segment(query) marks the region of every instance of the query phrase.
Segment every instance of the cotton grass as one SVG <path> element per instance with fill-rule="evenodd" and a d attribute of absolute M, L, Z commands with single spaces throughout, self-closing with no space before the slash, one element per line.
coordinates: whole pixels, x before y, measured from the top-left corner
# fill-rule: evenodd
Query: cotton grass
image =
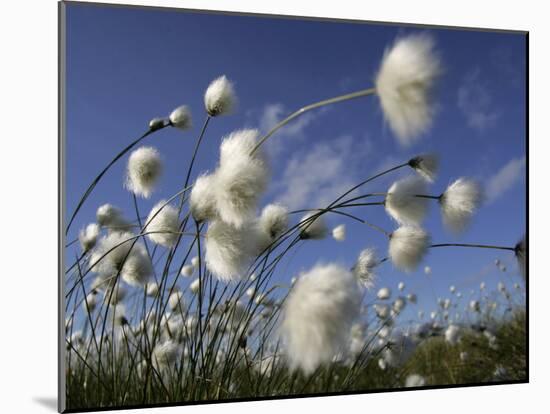
<path fill-rule="evenodd" d="M 463 178 L 459 178 L 450 185 L 442 195 L 440 199 L 441 209 L 444 223 L 449 230 L 457 234 L 463 232 L 468 225 L 473 215 L 481 205 L 483 198 L 483 194 L 480 185 L 474 180 Z"/>
<path fill-rule="evenodd" d="M 334 264 L 316 266 L 306 273 L 297 281 L 284 305 L 284 313 L 281 330 L 286 346 L 286 353 L 291 369 L 301 369 L 306 375 L 310 374 L 321 364 L 330 362 L 335 354 L 344 349 L 352 324 L 359 313 L 360 298 L 355 277 L 343 267 Z"/>
<path fill-rule="evenodd" d="M 149 198 L 154 190 L 162 173 L 163 167 L 160 154 L 156 148 L 143 146 L 132 152 L 128 160 L 126 176 L 126 188 L 137 196 Z"/>
<path fill-rule="evenodd" d="M 429 199 L 416 196 L 418 195 L 425 195 L 427 191 L 425 180 L 420 177 L 414 176 L 409 176 L 392 184 L 388 191 L 385 201 L 385 209 L 390 216 L 400 224 L 420 225 L 424 218 L 427 212 Z"/>
<path fill-rule="evenodd" d="M 390 235 L 389 250 L 389 256 L 395 266 L 401 270 L 408 272 L 415 270 L 418 265 L 426 254 L 430 241 L 429 235 L 421 228 L 413 226 L 401 226 Z"/>
<path fill-rule="evenodd" d="M 152 208 L 146 222 L 146 232 L 150 234 L 146 235 L 151 241 L 165 247 L 172 247 L 178 239 L 179 231 L 179 214 L 177 208 L 169 204 L 167 204 L 165 200 L 161 200 Z"/>
<path fill-rule="evenodd" d="M 236 96 L 232 82 L 228 80 L 224 74 L 212 81 L 205 92 L 204 100 L 205 108 L 208 114 L 213 117 L 228 114 L 232 112 L 237 102 Z"/>
<path fill-rule="evenodd" d="M 303 239 L 308 239 L 317 240 L 322 239 L 326 237 L 328 233 L 328 228 L 326 224 L 325 220 L 323 216 L 313 212 L 307 214 L 303 216 L 300 222 L 299 227 L 301 229 L 300 238 Z"/>
<path fill-rule="evenodd" d="M 378 265 L 378 260 L 376 256 L 375 250 L 371 248 L 368 248 L 361 251 L 354 267 L 353 268 L 353 272 L 360 284 L 364 287 L 368 289 L 373 288 L 376 275 L 375 277 L 374 268 Z"/>
<path fill-rule="evenodd" d="M 188 106 L 183 105 L 176 108 L 170 113 L 169 118 L 170 125 L 174 127 L 182 130 L 186 130 L 192 128 L 192 119 L 190 110 Z"/>
<path fill-rule="evenodd" d="M 224 138 L 220 147 L 220 162 L 215 174 L 215 190 L 214 194 L 216 210 L 221 220 L 238 228 L 253 218 L 257 207 L 257 201 L 266 188 L 269 176 L 269 170 L 265 158 L 261 149 L 252 155 L 250 153 L 255 146 L 259 132 L 250 128 L 233 132 Z"/>
<path fill-rule="evenodd" d="M 386 50 L 375 81 L 376 89 L 386 120 L 402 145 L 409 145 L 415 141 L 419 135 L 425 132 L 431 125 L 435 110 L 431 100 L 434 85 L 441 72 L 441 64 L 434 50 L 434 41 L 432 37 L 426 34 L 415 34 L 397 39 L 392 48 Z"/>
<path fill-rule="evenodd" d="M 100 228 L 98 224 L 94 223 L 90 223 L 83 229 L 79 233 L 79 241 L 83 251 L 86 252 L 90 250 L 95 246 L 100 232 Z"/>

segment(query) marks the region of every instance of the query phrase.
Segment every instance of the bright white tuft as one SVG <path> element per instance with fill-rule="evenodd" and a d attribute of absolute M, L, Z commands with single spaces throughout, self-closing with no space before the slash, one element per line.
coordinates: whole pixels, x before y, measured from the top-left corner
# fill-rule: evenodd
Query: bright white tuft
<path fill-rule="evenodd" d="M 86 252 L 90 250 L 95 246 L 100 232 L 100 228 L 98 224 L 94 223 L 90 223 L 83 229 L 79 233 L 79 241 L 83 251 Z"/>
<path fill-rule="evenodd" d="M 203 174 L 197 178 L 191 192 L 190 199 L 190 209 L 194 219 L 199 222 L 206 220 L 215 218 L 217 214 L 216 209 L 216 203 L 215 194 L 216 190 L 215 185 L 215 176 L 212 174 Z"/>
<path fill-rule="evenodd" d="M 433 51 L 434 47 L 433 38 L 425 34 L 414 34 L 397 40 L 391 49 L 386 50 L 378 73 L 375 82 L 377 91 L 386 120 L 402 145 L 408 145 L 414 142 L 418 135 L 422 134 L 431 126 L 434 113 L 431 97 L 434 83 L 441 72 L 440 61 Z"/>
<path fill-rule="evenodd" d="M 159 287 L 157 283 L 155 282 L 151 283 L 150 282 L 147 286 L 147 290 L 146 292 L 147 296 L 154 297 L 155 297 L 158 295 L 159 291 Z"/>
<path fill-rule="evenodd" d="M 192 120 L 191 113 L 189 109 L 186 105 L 182 105 L 173 110 L 169 116 L 169 120 L 171 125 L 179 129 L 184 130 L 190 129 L 192 126 Z"/>
<path fill-rule="evenodd" d="M 211 116 L 216 116 L 228 114 L 234 109 L 237 100 L 232 82 L 228 80 L 226 76 L 223 75 L 212 81 L 205 92 L 204 101 L 206 111 Z"/>
<path fill-rule="evenodd" d="M 417 374 L 412 374 L 407 376 L 405 383 L 405 387 L 421 387 L 425 385 L 426 383 L 425 378 Z"/>
<path fill-rule="evenodd" d="M 380 289 L 377 294 L 377 298 L 380 300 L 386 300 L 390 298 L 391 296 L 391 291 L 389 288 L 385 287 L 384 287 Z"/>
<path fill-rule="evenodd" d="M 316 266 L 301 276 L 291 291 L 284 305 L 284 317 L 281 328 L 281 332 L 285 340 L 289 362 L 292 369 L 300 368 L 306 375 L 311 373 L 321 364 L 330 362 L 339 351 L 344 351 L 349 338 L 349 334 L 352 324 L 359 313 L 361 299 L 355 278 L 348 270 L 338 265 L 330 264 Z"/>
<path fill-rule="evenodd" d="M 96 216 L 97 223 L 102 227 L 106 228 L 110 231 L 126 231 L 130 229 L 130 225 L 124 218 L 121 211 L 116 207 L 110 204 L 104 204 L 97 209 Z"/>
<path fill-rule="evenodd" d="M 409 176 L 392 184 L 388 191 L 385 201 L 385 208 L 388 214 L 400 224 L 420 225 L 426 214 L 428 209 L 428 198 L 416 197 L 416 195 L 426 195 L 427 191 L 425 180 L 417 176 Z"/>
<path fill-rule="evenodd" d="M 361 251 L 358 258 L 356 263 L 353 269 L 354 273 L 358 280 L 365 288 L 369 289 L 373 287 L 375 278 L 374 269 L 378 265 L 378 260 L 376 256 L 375 250 L 371 248 L 368 248 Z"/>
<path fill-rule="evenodd" d="M 337 241 L 344 241 L 346 237 L 346 228 L 345 224 L 340 224 L 342 225 L 339 225 L 333 229 L 332 234 L 333 238 Z"/>
<path fill-rule="evenodd" d="M 181 270 L 181 275 L 185 277 L 191 277 L 193 274 L 195 269 L 193 265 L 184 265 Z"/>
<path fill-rule="evenodd" d="M 422 228 L 411 226 L 401 226 L 390 235 L 389 250 L 389 256 L 396 267 L 404 271 L 409 272 L 413 271 L 418 265 L 426 254 L 430 241 L 429 235 Z"/>
<path fill-rule="evenodd" d="M 448 229 L 456 233 L 462 232 L 468 225 L 473 215 L 482 203 L 483 196 L 481 188 L 479 184 L 471 179 L 459 178 L 448 187 L 441 197 L 440 200 L 444 223 Z"/>
<path fill-rule="evenodd" d="M 282 205 L 276 204 L 268 204 L 262 211 L 259 221 L 259 226 L 262 232 L 266 234 L 271 242 L 275 241 L 279 237 L 288 229 L 289 223 L 288 209 Z"/>
<path fill-rule="evenodd" d="M 158 150 L 152 147 L 140 147 L 131 153 L 127 166 L 126 188 L 137 196 L 149 198 L 153 191 L 162 173 L 163 167 L 161 159 Z"/>
<path fill-rule="evenodd" d="M 177 359 L 179 351 L 179 347 L 176 341 L 169 340 L 162 343 L 157 344 L 154 349 L 152 355 L 152 361 L 155 368 L 159 371 L 172 370 L 172 372 L 175 371 L 175 366 Z"/>
<path fill-rule="evenodd" d="M 450 325 L 449 325 L 445 332 L 445 339 L 448 343 L 452 345 L 456 345 L 458 342 L 460 338 L 460 327 L 456 325 L 452 324 Z"/>
<path fill-rule="evenodd" d="M 237 130 L 224 138 L 220 147 L 220 164 L 215 173 L 215 190 L 216 209 L 219 216 L 222 220 L 238 228 L 251 219 L 255 214 L 258 200 L 266 188 L 269 175 L 267 164 L 262 152 L 261 148 L 252 155 L 249 155 L 256 144 L 259 131 L 251 129 Z"/>
<path fill-rule="evenodd" d="M 165 247 L 172 247 L 176 242 L 178 238 L 179 226 L 178 210 L 173 206 L 169 204 L 166 204 L 166 200 L 161 200 L 152 208 L 146 222 L 147 223 L 145 231 L 150 234 L 147 235 L 149 239 L 155 243 Z"/>
<path fill-rule="evenodd" d="M 119 273 L 124 281 L 134 286 L 141 286 L 147 282 L 152 273 L 152 265 L 144 246 L 140 242 L 136 242 L 135 237 L 132 233 L 121 233 L 115 232 L 101 238 L 92 253 L 90 260 L 92 271 L 105 275 L 114 276 Z"/>
<path fill-rule="evenodd" d="M 319 215 L 313 219 L 309 219 L 318 213 L 312 212 L 302 217 L 299 227 L 301 230 L 300 237 L 303 239 L 322 239 L 326 237 L 328 233 L 328 229 L 323 215 Z"/>
<path fill-rule="evenodd" d="M 206 234 L 205 245 L 206 252 L 205 257 L 206 266 L 217 278 L 223 281 L 231 281 L 240 279 L 243 277 L 247 267 L 255 256 L 259 252 L 257 227 L 252 224 L 245 225 L 238 229 L 220 220 L 218 220 L 210 223 Z"/>
<path fill-rule="evenodd" d="M 199 292 L 200 280 L 201 279 L 197 278 L 193 280 L 189 286 L 190 291 L 194 294 L 196 294 Z"/>

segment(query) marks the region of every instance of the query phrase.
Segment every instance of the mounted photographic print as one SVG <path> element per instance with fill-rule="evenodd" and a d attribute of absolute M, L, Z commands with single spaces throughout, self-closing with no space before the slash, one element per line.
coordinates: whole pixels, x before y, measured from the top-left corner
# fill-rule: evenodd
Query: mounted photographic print
<path fill-rule="evenodd" d="M 528 33 L 524 32 L 231 13 L 181 9 L 60 2 L 60 281 L 59 410 L 83 411 L 449 387 L 527 382 L 528 271 L 527 202 L 527 71 Z"/>

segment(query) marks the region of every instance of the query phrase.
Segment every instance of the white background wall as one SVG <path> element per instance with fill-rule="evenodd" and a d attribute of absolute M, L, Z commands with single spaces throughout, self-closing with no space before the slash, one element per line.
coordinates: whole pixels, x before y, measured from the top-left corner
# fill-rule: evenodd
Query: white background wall
<path fill-rule="evenodd" d="M 1 2 L 0 25 L 1 62 L 0 67 L 0 232 L 0 374 L 1 384 L 0 411 L 33 413 L 54 412 L 57 387 L 57 345 L 56 341 L 57 299 L 57 39 L 57 6 L 54 0 L 12 0 Z M 541 412 L 548 403 L 548 345 L 549 335 L 547 301 L 550 276 L 547 272 L 545 252 L 548 227 L 548 142 L 549 138 L 547 96 L 550 92 L 549 37 L 548 13 L 543 2 L 459 0 L 450 1 L 402 0 L 372 2 L 352 0 L 321 1 L 194 0 L 141 1 L 136 4 L 297 15 L 526 30 L 530 30 L 530 193 L 531 282 L 530 385 L 491 387 L 275 401 L 160 409 L 156 412 L 208 413 L 223 410 L 228 413 L 324 411 L 391 412 L 455 413 L 472 412 L 517 413 L 539 407 L 535 412 Z"/>

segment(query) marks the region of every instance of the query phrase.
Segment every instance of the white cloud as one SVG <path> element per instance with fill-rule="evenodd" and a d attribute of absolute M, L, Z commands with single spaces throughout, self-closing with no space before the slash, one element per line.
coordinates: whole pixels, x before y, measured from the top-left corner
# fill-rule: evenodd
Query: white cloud
<path fill-rule="evenodd" d="M 305 137 L 305 130 L 312 122 L 327 111 L 327 108 L 321 108 L 312 112 L 308 112 L 300 116 L 289 123 L 276 132 L 266 143 L 266 149 L 271 157 L 275 157 L 282 153 L 287 145 L 292 145 L 291 140 L 298 141 Z M 292 112 L 281 103 L 266 104 L 259 115 L 258 127 L 262 133 L 266 133 Z"/>
<path fill-rule="evenodd" d="M 464 115 L 468 126 L 476 130 L 481 132 L 495 124 L 499 116 L 498 112 L 496 111 L 492 96 L 486 84 L 482 82 L 480 69 L 477 68 L 466 74 L 462 83 L 458 90 L 457 97 L 457 105 Z"/>
<path fill-rule="evenodd" d="M 494 201 L 511 188 L 520 180 L 524 173 L 526 162 L 525 155 L 524 157 L 512 159 L 506 164 L 495 174 L 487 180 L 486 187 L 487 200 L 489 203 Z"/>
<path fill-rule="evenodd" d="M 364 169 L 364 162 L 370 150 L 370 143 L 367 139 L 354 141 L 351 136 L 347 135 L 328 142 L 324 141 L 302 150 L 291 157 L 281 178 L 275 185 L 273 190 L 281 192 L 277 200 L 291 209 L 324 207 L 347 190 L 357 184 L 362 177 L 358 178 L 358 172 Z"/>

